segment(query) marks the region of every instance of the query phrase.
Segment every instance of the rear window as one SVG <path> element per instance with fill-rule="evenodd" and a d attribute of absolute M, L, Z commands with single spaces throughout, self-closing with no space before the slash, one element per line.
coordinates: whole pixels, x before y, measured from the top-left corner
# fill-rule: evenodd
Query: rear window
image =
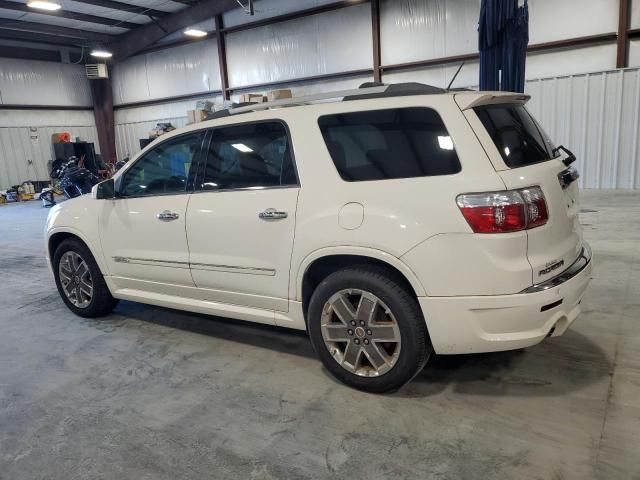
<path fill-rule="evenodd" d="M 521 167 L 545 161 L 553 158 L 552 152 L 555 147 L 544 131 L 524 106 L 509 104 L 479 106 L 474 109 L 498 149 L 506 165 L 511 168 Z"/>
<path fill-rule="evenodd" d="M 460 172 L 461 166 L 451 137 L 438 113 L 432 109 L 419 107 L 356 112 L 323 116 L 319 118 L 319 125 L 331 157 L 341 177 L 347 182 L 448 175 Z"/>

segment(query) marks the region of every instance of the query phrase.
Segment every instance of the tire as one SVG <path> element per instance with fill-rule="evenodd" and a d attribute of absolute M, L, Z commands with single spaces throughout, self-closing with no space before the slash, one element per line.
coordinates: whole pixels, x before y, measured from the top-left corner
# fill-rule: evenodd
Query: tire
<path fill-rule="evenodd" d="M 312 294 L 307 315 L 308 329 L 312 344 L 324 365 L 337 379 L 354 388 L 373 393 L 381 393 L 396 390 L 408 382 L 423 369 L 433 350 L 421 310 L 414 296 L 403 287 L 403 283 L 394 272 L 381 267 L 371 266 L 353 266 L 332 273 L 321 282 Z"/>
<path fill-rule="evenodd" d="M 118 300 L 114 299 L 107 286 L 96 262 L 88 247 L 80 239 L 71 238 L 63 241 L 54 252 L 52 265 L 56 286 L 63 301 L 72 312 L 82 317 L 89 318 L 96 318 L 109 314 L 117 304 Z M 88 285 L 92 287 L 89 295 Z M 84 266 L 80 263 L 78 259 L 83 262 Z M 69 295 L 67 291 L 73 292 Z"/>

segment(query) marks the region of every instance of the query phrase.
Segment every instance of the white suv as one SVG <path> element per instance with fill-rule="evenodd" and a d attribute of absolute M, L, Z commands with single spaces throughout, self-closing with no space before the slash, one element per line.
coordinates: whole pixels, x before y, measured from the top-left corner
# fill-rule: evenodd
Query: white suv
<path fill-rule="evenodd" d="M 524 106 L 528 96 L 490 92 L 446 91 L 419 84 L 399 84 L 251 105 L 219 112 L 215 119 L 177 130 L 153 142 L 112 179 L 95 186 L 92 193 L 53 207 L 46 225 L 46 246 L 60 295 L 72 312 L 87 317 L 106 315 L 122 299 L 304 330 L 327 369 L 344 382 L 359 389 L 380 392 L 398 388 L 417 374 L 431 355 L 496 351 L 521 348 L 564 333 L 580 312 L 580 303 L 591 276 L 591 252 L 582 238 L 578 217 L 577 172 L 568 166 L 575 158 L 565 148 L 556 149 Z"/>

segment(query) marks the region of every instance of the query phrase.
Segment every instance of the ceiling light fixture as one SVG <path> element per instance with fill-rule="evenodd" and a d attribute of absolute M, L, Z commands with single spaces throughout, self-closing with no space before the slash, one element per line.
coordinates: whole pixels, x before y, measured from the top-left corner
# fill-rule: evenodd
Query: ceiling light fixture
<path fill-rule="evenodd" d="M 104 50 L 94 49 L 96 50 L 91 51 L 90 55 L 94 57 L 103 58 L 111 58 L 113 54 L 111 52 Z"/>
<path fill-rule="evenodd" d="M 191 28 L 187 28 L 184 32 L 185 35 L 195 37 L 203 37 L 207 35 L 207 32 L 197 29 Z"/>
<path fill-rule="evenodd" d="M 44 10 L 51 11 L 55 11 L 60 9 L 61 5 L 57 3 L 51 1 L 43 0 L 32 0 L 27 2 L 27 6 L 31 8 Z"/>

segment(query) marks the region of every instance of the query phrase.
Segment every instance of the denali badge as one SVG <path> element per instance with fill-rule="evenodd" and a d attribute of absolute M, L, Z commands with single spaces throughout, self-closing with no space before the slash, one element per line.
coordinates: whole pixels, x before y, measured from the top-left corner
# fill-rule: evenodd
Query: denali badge
<path fill-rule="evenodd" d="M 539 271 L 539 276 L 542 276 L 547 274 L 559 268 L 564 265 L 564 260 L 561 260 L 555 263 L 547 264 L 548 266 L 544 269 Z"/>

